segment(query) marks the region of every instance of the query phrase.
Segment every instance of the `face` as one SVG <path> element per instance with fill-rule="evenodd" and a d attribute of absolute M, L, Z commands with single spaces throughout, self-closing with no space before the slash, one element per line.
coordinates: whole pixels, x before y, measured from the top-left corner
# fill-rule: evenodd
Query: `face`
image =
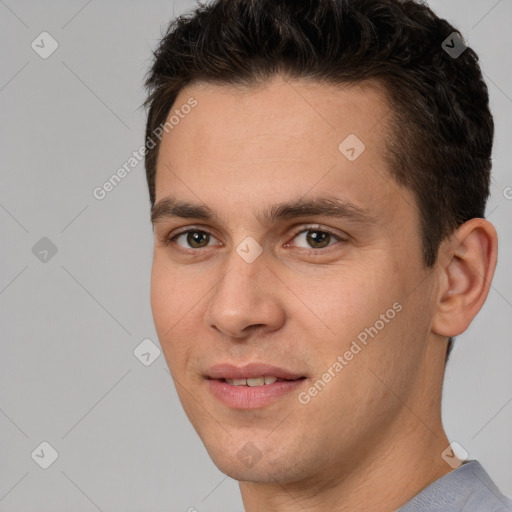
<path fill-rule="evenodd" d="M 256 482 L 289 482 L 315 477 L 336 467 L 352 467 L 358 458 L 382 445 L 384 435 L 402 428 L 404 405 L 396 396 L 416 396 L 417 376 L 430 333 L 435 283 L 423 265 L 418 213 L 412 193 L 396 184 L 385 161 L 384 135 L 387 106 L 377 86 L 366 85 L 344 88 L 277 78 L 263 86 L 246 89 L 199 83 L 182 90 L 172 110 L 197 102 L 162 139 L 157 166 L 154 223 L 155 240 L 151 290 L 151 304 L 158 337 L 184 409 L 218 468 L 235 479 Z"/>

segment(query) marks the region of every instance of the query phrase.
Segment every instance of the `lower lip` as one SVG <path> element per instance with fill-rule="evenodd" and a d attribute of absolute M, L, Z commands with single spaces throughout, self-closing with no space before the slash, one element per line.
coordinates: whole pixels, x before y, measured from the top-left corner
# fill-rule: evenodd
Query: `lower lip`
<path fill-rule="evenodd" d="M 305 379 L 301 379 L 292 381 L 277 381 L 272 384 L 251 387 L 249 386 L 234 386 L 224 381 L 213 379 L 208 379 L 210 390 L 214 396 L 227 406 L 234 409 L 253 409 L 263 407 L 290 393 L 303 385 Z"/>

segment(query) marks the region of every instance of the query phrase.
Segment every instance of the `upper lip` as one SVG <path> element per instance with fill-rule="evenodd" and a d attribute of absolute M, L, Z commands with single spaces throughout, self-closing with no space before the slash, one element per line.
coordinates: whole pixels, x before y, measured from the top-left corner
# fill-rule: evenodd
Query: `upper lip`
<path fill-rule="evenodd" d="M 275 366 L 261 363 L 250 363 L 239 367 L 229 363 L 220 363 L 209 368 L 206 373 L 206 376 L 211 379 L 246 379 L 267 376 L 271 376 L 282 379 L 291 380 L 295 380 L 305 376 L 304 375 Z"/>

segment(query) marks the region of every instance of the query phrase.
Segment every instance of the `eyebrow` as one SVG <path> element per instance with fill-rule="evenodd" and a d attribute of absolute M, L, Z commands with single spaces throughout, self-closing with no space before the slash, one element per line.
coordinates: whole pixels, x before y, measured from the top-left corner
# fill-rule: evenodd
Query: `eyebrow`
<path fill-rule="evenodd" d="M 359 223 L 367 224 L 376 223 L 377 219 L 366 209 L 344 199 L 333 197 L 316 197 L 306 200 L 301 198 L 294 201 L 275 204 L 262 211 L 255 214 L 258 221 L 262 224 L 270 225 L 276 221 L 308 216 L 323 216 L 347 219 Z M 195 219 L 206 221 L 221 220 L 207 205 L 184 201 L 180 201 L 172 197 L 167 197 L 157 202 L 151 209 L 151 221 L 153 225 L 161 220 L 174 218 Z"/>

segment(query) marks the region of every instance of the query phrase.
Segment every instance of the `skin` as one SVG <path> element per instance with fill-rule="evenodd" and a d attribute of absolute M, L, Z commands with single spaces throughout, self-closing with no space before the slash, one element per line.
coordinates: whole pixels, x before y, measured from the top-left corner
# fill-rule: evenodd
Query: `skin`
<path fill-rule="evenodd" d="M 346 88 L 277 77 L 261 86 L 247 88 L 196 83 L 181 91 L 173 107 L 184 104 L 192 95 L 199 104 L 161 140 L 156 177 L 156 203 L 170 196 L 210 207 L 219 217 L 213 221 L 163 217 L 154 222 L 155 243 L 150 300 L 157 333 L 184 409 L 218 469 L 239 481 L 246 511 L 396 510 L 433 481 L 453 470 L 440 455 L 450 445 L 441 423 L 441 397 L 447 337 L 463 333 L 486 299 L 496 262 L 497 240 L 493 226 L 482 218 L 469 220 L 441 245 L 437 263 L 431 268 L 424 267 L 419 228 L 419 213 L 412 192 L 394 182 L 383 156 L 388 107 L 379 85 L 372 82 Z M 398 301 L 403 309 L 306 405 L 299 403 L 296 391 L 258 410 L 231 410 L 210 394 L 204 374 L 211 365 L 226 361 L 240 366 L 251 361 L 273 364 L 307 376 L 298 391 L 308 390 L 349 348 L 353 340 Z M 274 203 L 334 195 L 367 210 L 373 221 L 365 222 L 316 215 L 260 224 L 256 214 Z M 349 161 L 337 148 L 349 134 L 355 134 L 367 147 L 355 161 Z M 236 253 L 237 246 L 248 236 L 255 239 L 264 251 L 250 265 Z M 249 468 L 236 454 L 250 441 L 261 457 Z M 185 236 L 166 242 L 184 228 L 211 233 L 194 246 Z M 311 244 L 307 229 L 334 232 L 322 247 Z"/>

